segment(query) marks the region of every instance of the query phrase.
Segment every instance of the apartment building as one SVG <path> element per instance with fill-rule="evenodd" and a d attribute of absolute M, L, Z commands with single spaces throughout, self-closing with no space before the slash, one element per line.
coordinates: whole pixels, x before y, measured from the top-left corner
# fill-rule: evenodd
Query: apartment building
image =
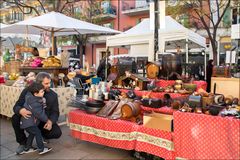
<path fill-rule="evenodd" d="M 136 25 L 140 22 L 145 18 L 149 18 L 149 0 L 109 0 L 107 1 L 101 1 L 101 6 L 105 11 L 103 15 L 101 15 L 105 17 L 103 21 L 102 20 L 102 25 L 121 31 L 125 31 Z M 239 6 L 234 8 L 229 8 L 226 12 L 220 25 L 218 29 L 217 35 L 219 55 L 219 64 L 224 63 L 226 55 L 225 56 L 226 52 L 232 48 L 231 33 L 231 26 L 233 18 L 233 13 L 234 9 L 238 8 L 237 13 L 239 16 Z M 89 62 L 93 64 L 97 64 L 99 60 L 105 55 L 105 38 L 101 37 L 97 38 L 92 38 L 86 49 L 86 57 Z M 177 21 L 186 27 L 191 29 L 197 33 L 207 38 L 207 42 L 209 45 L 208 35 L 202 24 L 195 20 L 189 17 L 195 13 L 190 9 L 185 13 L 180 14 L 175 17 Z M 111 49 L 110 51 L 115 54 L 127 53 L 127 49 Z M 176 5 L 176 0 L 169 0 L 165 7 Z M 210 20 L 206 20 L 207 24 L 211 27 Z M 206 13 L 208 8 L 208 3 L 205 3 Z M 214 3 L 210 3 L 211 7 L 217 5 Z M 211 46 L 210 46 L 208 50 L 211 54 Z M 171 15 L 171 13 L 167 13 L 165 14 Z"/>

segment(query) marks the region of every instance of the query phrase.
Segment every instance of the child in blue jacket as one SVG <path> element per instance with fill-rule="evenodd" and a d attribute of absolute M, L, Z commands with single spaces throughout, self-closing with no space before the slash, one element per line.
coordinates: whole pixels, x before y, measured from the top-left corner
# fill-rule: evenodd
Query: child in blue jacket
<path fill-rule="evenodd" d="M 45 122 L 47 122 L 48 118 L 46 114 L 45 113 L 44 106 L 46 106 L 45 98 L 43 97 L 44 93 L 44 87 L 43 85 L 39 83 L 33 82 L 28 88 L 28 92 L 25 97 L 25 102 L 24 107 L 32 113 L 31 115 L 32 116 L 27 119 L 23 117 L 21 117 L 20 126 L 21 128 L 26 130 L 29 134 L 28 138 L 27 139 L 25 151 L 26 152 L 31 149 L 34 136 L 36 139 L 37 146 L 38 148 L 39 154 L 43 154 L 48 152 L 52 150 L 52 148 L 45 147 L 43 143 L 43 140 L 41 132 L 38 126 L 40 122 L 40 121 Z"/>

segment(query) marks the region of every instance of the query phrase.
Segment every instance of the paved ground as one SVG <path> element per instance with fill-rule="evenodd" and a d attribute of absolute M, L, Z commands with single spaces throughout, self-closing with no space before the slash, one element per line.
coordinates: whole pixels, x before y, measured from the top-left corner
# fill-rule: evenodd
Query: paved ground
<path fill-rule="evenodd" d="M 5 118 L 0 118 L 0 144 L 1 142 L 0 149 L 0 159 L 59 159 L 66 159 L 71 160 L 69 159 L 98 160 L 104 160 L 108 159 L 115 160 L 126 160 L 135 159 L 130 156 L 129 151 L 118 149 L 108 147 L 88 142 L 77 140 L 71 137 L 69 128 L 65 125 L 61 126 L 63 133 L 62 137 L 57 140 L 50 140 L 48 146 L 54 149 L 50 152 L 43 155 L 38 155 L 36 152 L 22 155 L 15 155 L 15 150 L 18 145 L 15 140 L 15 137 L 13 129 L 11 125 L 10 120 L 6 120 Z"/>

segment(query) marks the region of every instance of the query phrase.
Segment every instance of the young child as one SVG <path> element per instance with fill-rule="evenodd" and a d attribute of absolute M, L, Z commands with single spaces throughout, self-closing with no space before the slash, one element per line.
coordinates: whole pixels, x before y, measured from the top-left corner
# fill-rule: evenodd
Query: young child
<path fill-rule="evenodd" d="M 43 97 L 44 93 L 44 86 L 41 84 L 34 82 L 28 87 L 28 92 L 25 97 L 25 102 L 24 106 L 27 110 L 31 111 L 32 115 L 27 120 L 23 117 L 21 117 L 20 127 L 26 130 L 29 134 L 26 144 L 25 152 L 27 152 L 31 149 L 34 136 L 36 139 L 37 146 L 38 148 L 39 154 L 43 154 L 48 152 L 52 150 L 52 148 L 45 147 L 43 143 L 43 140 L 41 132 L 38 126 L 40 122 L 40 121 L 47 122 L 48 118 L 46 114 L 45 113 L 44 107 L 45 103 L 45 98 Z"/>

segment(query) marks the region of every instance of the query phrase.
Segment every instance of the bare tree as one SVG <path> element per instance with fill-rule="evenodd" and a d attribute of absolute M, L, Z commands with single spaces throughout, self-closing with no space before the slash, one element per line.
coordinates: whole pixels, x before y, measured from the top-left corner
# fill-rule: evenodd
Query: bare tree
<path fill-rule="evenodd" d="M 239 1 L 231 0 L 182 0 L 178 2 L 178 3 L 172 11 L 176 14 L 189 13 L 187 12 L 191 11 L 191 14 L 189 14 L 190 18 L 191 19 L 196 23 L 192 24 L 196 26 L 194 27 L 198 27 L 197 23 L 200 23 L 206 31 L 209 38 L 209 40 L 212 46 L 213 57 L 215 64 L 217 61 L 217 49 L 218 51 L 217 42 L 217 32 L 219 28 L 224 16 L 226 12 L 230 7 L 232 2 L 233 3 L 239 3 Z M 215 4 L 214 6 L 212 3 L 213 1 Z M 217 15 L 216 16 L 216 17 L 213 16 Z"/>

